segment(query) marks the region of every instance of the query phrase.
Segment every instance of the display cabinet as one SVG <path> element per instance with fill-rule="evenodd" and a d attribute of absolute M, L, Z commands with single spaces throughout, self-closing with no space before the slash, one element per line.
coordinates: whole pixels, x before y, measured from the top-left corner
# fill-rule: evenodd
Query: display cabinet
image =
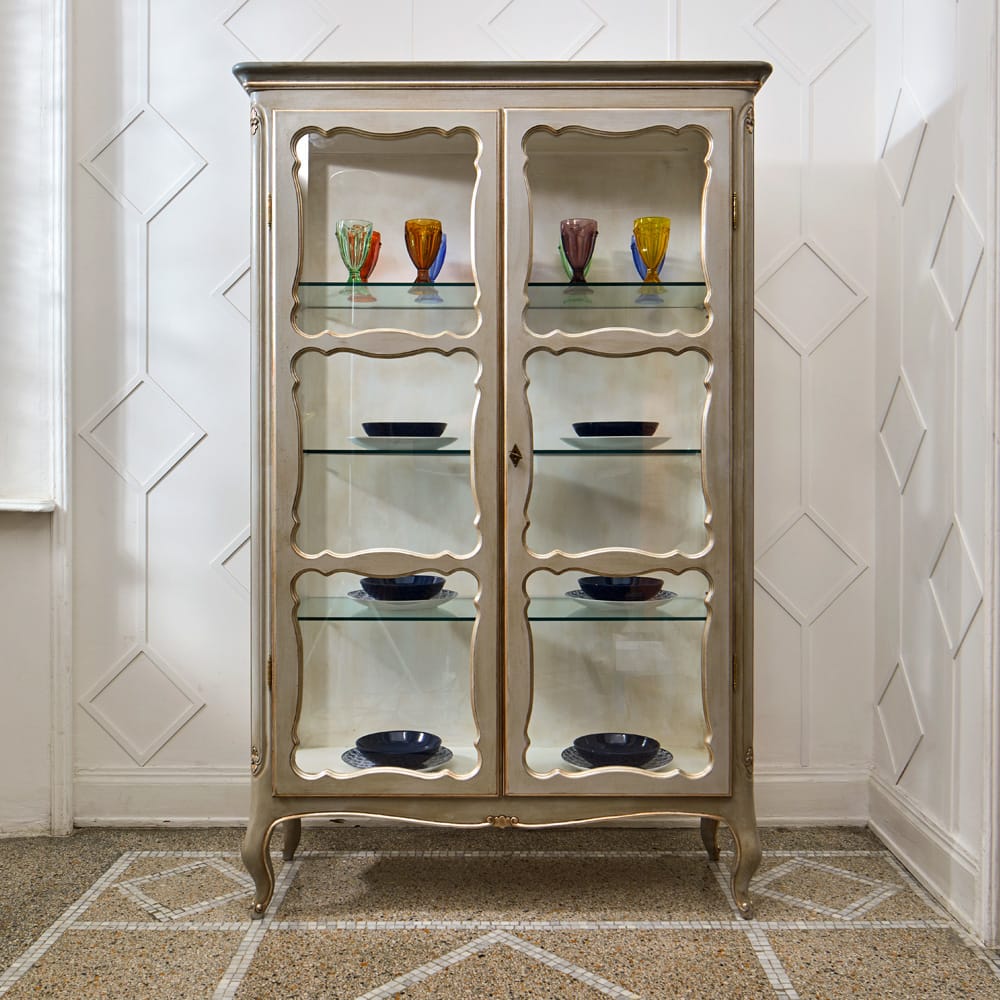
<path fill-rule="evenodd" d="M 770 69 L 762 63 L 240 64 L 234 72 L 251 97 L 255 361 L 251 810 L 242 856 L 256 883 L 254 912 L 262 915 L 273 893 L 270 835 L 282 823 L 286 857 L 294 853 L 304 816 L 376 816 L 455 827 L 538 827 L 682 815 L 700 817 L 704 846 L 714 859 L 720 820 L 734 834 L 733 894 L 742 914 L 751 915 L 748 885 L 760 859 L 752 790 L 752 190 L 753 98 Z"/>

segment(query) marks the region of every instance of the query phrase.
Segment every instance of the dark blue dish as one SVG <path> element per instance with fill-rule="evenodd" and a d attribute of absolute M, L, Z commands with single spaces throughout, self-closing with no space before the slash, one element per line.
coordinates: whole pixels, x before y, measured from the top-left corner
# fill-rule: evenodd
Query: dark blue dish
<path fill-rule="evenodd" d="M 413 601 L 426 600 L 437 596 L 441 591 L 445 581 L 443 577 L 432 575 L 411 575 L 406 576 L 383 578 L 364 578 L 360 581 L 363 591 L 374 599 L 384 601 Z"/>
<path fill-rule="evenodd" d="M 370 437 L 441 437 L 447 425 L 445 422 L 406 421 L 391 421 L 389 422 L 363 422 L 362 426 L 366 434 Z"/>
<path fill-rule="evenodd" d="M 594 766 L 641 766 L 652 760 L 660 748 L 659 742 L 649 737 L 628 733 L 595 733 L 576 738 L 573 743 L 574 747 L 585 760 Z"/>
<path fill-rule="evenodd" d="M 578 582 L 581 590 L 589 597 L 596 600 L 613 601 L 643 601 L 655 599 L 660 592 L 663 583 L 662 579 L 643 577 L 606 577 L 595 576 L 579 578 Z"/>
<path fill-rule="evenodd" d="M 613 421 L 599 421 L 577 422 L 572 425 L 574 430 L 579 437 L 599 437 L 630 436 L 634 437 L 653 436 L 660 423 L 651 421 L 639 421 L 615 420 Z"/>
<path fill-rule="evenodd" d="M 356 739 L 356 748 L 374 762 L 384 764 L 399 764 L 403 766 L 429 756 L 441 747 L 441 738 L 433 734 L 414 730 L 394 730 L 377 732 L 365 735 Z"/>

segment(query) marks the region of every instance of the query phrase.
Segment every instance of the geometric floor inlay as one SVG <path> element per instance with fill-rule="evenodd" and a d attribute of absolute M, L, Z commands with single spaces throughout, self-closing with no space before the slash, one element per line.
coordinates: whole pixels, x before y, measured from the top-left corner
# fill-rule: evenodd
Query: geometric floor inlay
<path fill-rule="evenodd" d="M 764 831 L 764 861 L 751 886 L 757 917 L 741 920 L 728 887 L 731 846 L 717 863 L 707 860 L 695 830 L 560 831 L 556 836 L 458 834 L 441 839 L 399 831 L 306 829 L 294 861 L 284 863 L 275 852 L 276 894 L 263 920 L 248 919 L 253 886 L 232 844 L 233 830 L 216 834 L 217 850 L 128 850 L 76 890 L 54 922 L 36 927 L 33 942 L 0 973 L 0 996 L 214 997 L 218 1000 L 281 997 L 348 997 L 357 1000 L 446 1000 L 463 997 L 613 998 L 834 997 L 895 996 L 1000 998 L 1000 970 L 993 955 L 975 946 L 889 853 L 866 831 Z M 116 844 L 141 834 L 110 830 Z"/>

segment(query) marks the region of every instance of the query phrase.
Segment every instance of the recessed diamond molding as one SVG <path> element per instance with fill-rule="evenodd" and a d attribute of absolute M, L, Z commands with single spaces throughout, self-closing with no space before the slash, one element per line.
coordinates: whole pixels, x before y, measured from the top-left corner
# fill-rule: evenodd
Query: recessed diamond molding
<path fill-rule="evenodd" d="M 926 119 L 910 89 L 904 85 L 899 91 L 881 157 L 881 161 L 893 188 L 901 204 L 905 203 L 906 198 L 920 152 L 927 127 Z"/>
<path fill-rule="evenodd" d="M 982 601 L 983 589 L 973 564 L 961 527 L 955 522 L 950 525 L 930 575 L 930 587 L 952 655 L 957 656 L 963 640 Z"/>
<path fill-rule="evenodd" d="M 846 544 L 836 539 L 831 529 L 820 524 L 817 514 L 806 512 L 797 516 L 756 559 L 756 577 L 758 582 L 787 610 L 802 624 L 812 624 L 860 574 L 865 567 L 862 561 L 851 553 Z"/>
<path fill-rule="evenodd" d="M 88 428 L 80 434 L 120 475 L 148 491 L 194 448 L 205 435 L 205 431 L 148 376 L 133 381 L 126 389 L 89 422 Z"/>
<path fill-rule="evenodd" d="M 152 651 L 145 649 L 128 655 L 106 674 L 80 701 L 81 707 L 141 766 L 145 765 L 205 704 L 189 686 Z"/>
<path fill-rule="evenodd" d="M 826 258 L 817 246 L 810 242 L 803 242 L 797 246 L 762 278 L 756 293 L 756 309 L 792 347 L 805 357 L 812 354 L 867 297 Z"/>
<path fill-rule="evenodd" d="M 804 81 L 812 81 L 834 62 L 867 29 L 868 24 L 852 6 L 839 0 L 769 0 L 752 19 L 749 32 L 756 36 L 784 67 Z"/>
<path fill-rule="evenodd" d="M 154 215 L 186 186 L 206 165 L 205 159 L 163 118 L 151 107 L 145 106 L 118 128 L 106 142 L 84 159 L 82 165 L 114 197 L 146 217 Z"/>
<path fill-rule="evenodd" d="M 901 494 L 905 490 L 927 429 L 913 398 L 912 392 L 904 375 L 899 375 L 880 428 L 880 438 Z"/>
<path fill-rule="evenodd" d="M 971 216 L 963 198 L 957 191 L 949 203 L 941 233 L 931 264 L 931 272 L 953 325 L 958 324 L 984 251 L 983 237 Z"/>
<path fill-rule="evenodd" d="M 296 61 L 306 59 L 336 30 L 337 25 L 330 23 L 323 10 L 312 0 L 244 0 L 223 16 L 223 26 L 257 59 L 268 61 Z"/>
<path fill-rule="evenodd" d="M 898 783 L 917 750 L 923 738 L 923 731 L 903 662 L 899 661 L 877 703 L 877 712 L 881 728 L 887 744 L 894 773 L 894 780 Z"/>
<path fill-rule="evenodd" d="M 491 38 L 515 59 L 572 59 L 607 23 L 584 0 L 548 0 L 543 4 L 527 0 L 511 0 L 482 25 Z"/>

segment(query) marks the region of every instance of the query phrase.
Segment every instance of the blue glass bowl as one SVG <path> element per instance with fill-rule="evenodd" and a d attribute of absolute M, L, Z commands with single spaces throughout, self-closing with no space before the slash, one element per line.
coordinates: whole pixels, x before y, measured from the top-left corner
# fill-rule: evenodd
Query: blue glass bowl
<path fill-rule="evenodd" d="M 360 581 L 362 589 L 373 599 L 383 601 L 415 601 L 426 600 L 437 596 L 444 586 L 445 578 L 435 575 L 411 575 L 386 578 L 364 578 Z"/>
<path fill-rule="evenodd" d="M 574 422 L 572 426 L 579 437 L 596 437 L 629 436 L 638 437 L 653 436 L 660 423 L 651 421 L 613 420 L 611 421 L 596 421 Z"/>
<path fill-rule="evenodd" d="M 381 422 L 363 422 L 362 426 L 366 434 L 370 437 L 440 437 L 447 426 L 446 422 L 408 421 L 383 421 Z"/>
<path fill-rule="evenodd" d="M 640 766 L 652 760 L 660 748 L 659 742 L 652 738 L 636 734 L 611 732 L 589 734 L 574 739 L 573 745 L 582 757 L 594 766 Z"/>
<path fill-rule="evenodd" d="M 577 579 L 579 586 L 585 595 L 595 600 L 614 601 L 642 601 L 654 599 L 661 591 L 663 580 L 658 578 L 640 577 L 606 577 L 594 576 Z"/>
<path fill-rule="evenodd" d="M 438 750 L 441 745 L 441 737 L 424 731 L 406 730 L 393 730 L 391 731 L 382 731 L 364 735 L 356 740 L 356 747 L 371 758 L 380 757 L 400 758 L 415 756 L 427 756 Z"/>

